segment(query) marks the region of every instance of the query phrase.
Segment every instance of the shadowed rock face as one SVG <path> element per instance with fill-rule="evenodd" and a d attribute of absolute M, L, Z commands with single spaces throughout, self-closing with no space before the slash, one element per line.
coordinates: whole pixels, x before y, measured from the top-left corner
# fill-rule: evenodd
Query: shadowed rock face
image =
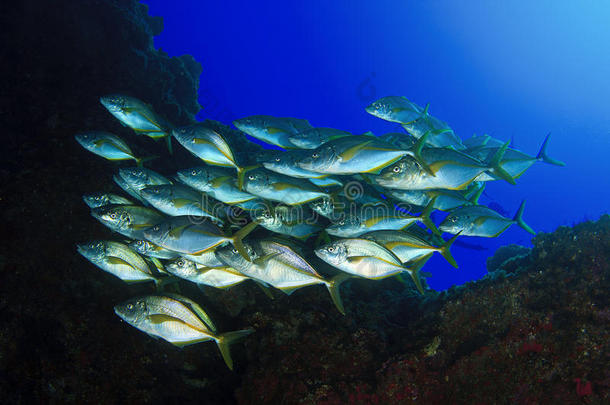
<path fill-rule="evenodd" d="M 3 28 L 0 34 L 2 65 L 2 89 L 0 97 L 0 120 L 3 130 L 3 144 L 2 153 L 8 156 L 1 164 L 4 169 L 21 166 L 24 158 L 42 159 L 39 155 L 31 156 L 32 148 L 44 148 L 67 139 L 71 142 L 74 131 L 103 128 L 119 132 L 122 128 L 99 104 L 99 96 L 111 93 L 122 93 L 136 97 L 154 106 L 156 111 L 174 125 L 190 123 L 200 107 L 197 101 L 197 89 L 201 66 L 189 55 L 171 58 L 162 51 L 153 49 L 153 36 L 161 32 L 163 28 L 162 18 L 149 16 L 146 6 L 133 0 L 118 0 L 100 1 L 90 0 L 74 1 L 62 0 L 50 2 L 26 0 L 3 3 L 0 22 Z"/>

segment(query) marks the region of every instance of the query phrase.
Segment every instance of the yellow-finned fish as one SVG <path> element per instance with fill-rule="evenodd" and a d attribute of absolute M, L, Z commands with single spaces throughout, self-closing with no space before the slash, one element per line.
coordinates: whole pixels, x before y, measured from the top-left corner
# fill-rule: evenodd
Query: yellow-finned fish
<path fill-rule="evenodd" d="M 232 370 L 234 365 L 228 348 L 231 343 L 252 333 L 253 329 L 247 329 L 221 334 L 217 333 L 214 326 L 205 312 L 196 303 L 189 299 L 175 294 L 166 294 L 164 295 L 156 295 L 134 298 L 114 307 L 115 313 L 126 322 L 151 336 L 161 338 L 177 346 L 183 346 L 212 340 L 216 342 L 227 366 Z"/>
<path fill-rule="evenodd" d="M 296 148 L 298 147 L 289 140 L 289 136 L 297 134 L 301 132 L 313 128 L 307 120 L 288 117 L 277 117 L 266 115 L 255 115 L 232 121 L 235 127 L 249 135 L 264 142 L 287 149 Z"/>
<path fill-rule="evenodd" d="M 168 147 L 171 154 L 171 139 L 169 136 L 169 129 L 170 125 L 156 114 L 151 106 L 134 97 L 118 94 L 112 94 L 100 97 L 101 104 L 117 119 L 124 125 L 135 131 L 136 133 L 148 136 L 154 139 L 163 138 L 167 138 L 168 142 Z"/>
<path fill-rule="evenodd" d="M 245 245 L 251 260 L 244 259 L 237 250 L 228 246 L 220 248 L 216 251 L 218 258 L 226 264 L 243 274 L 279 289 L 288 294 L 302 287 L 317 284 L 322 284 L 326 286 L 337 309 L 344 315 L 345 311 L 339 293 L 339 287 L 342 282 L 348 279 L 349 275 L 341 274 L 329 280 L 325 279 L 315 271 L 312 266 L 286 244 L 271 240 L 263 240 L 250 243 Z"/>
<path fill-rule="evenodd" d="M 132 283 L 152 281 L 156 283 L 160 280 L 152 273 L 149 267 L 141 256 L 124 244 L 112 241 L 94 241 L 89 243 L 78 245 L 77 249 L 79 253 L 96 266 L 128 283 Z"/>
<path fill-rule="evenodd" d="M 137 165 L 141 166 L 144 161 L 154 159 L 155 157 L 140 158 L 136 157 L 127 143 L 117 136 L 108 132 L 100 131 L 95 132 L 88 132 L 75 135 L 77 142 L 86 149 L 95 154 L 112 161 L 132 160 L 136 161 Z"/>
<path fill-rule="evenodd" d="M 523 200 L 513 219 L 504 217 L 491 209 L 487 207 L 478 205 L 474 206 L 467 206 L 455 209 L 446 217 L 439 227 L 441 231 L 453 234 L 461 233 L 463 235 L 468 236 L 497 237 L 512 225 L 517 224 L 526 231 L 531 234 L 535 235 L 537 233 L 523 221 L 522 216 L 524 210 L 525 202 Z"/>
<path fill-rule="evenodd" d="M 353 238 L 355 239 L 341 239 L 319 248 L 314 251 L 317 256 L 329 264 L 345 272 L 362 277 L 370 279 L 381 279 L 399 274 L 405 272 L 410 274 L 419 292 L 423 294 L 424 292 L 419 276 L 419 270 L 425 263 L 432 253 L 428 253 L 428 256 L 421 260 L 414 267 L 405 267 L 397 256 L 381 245 L 371 240 Z"/>
<path fill-rule="evenodd" d="M 244 179 L 243 188 L 246 192 L 268 200 L 280 202 L 289 205 L 299 205 L 324 197 L 329 195 L 305 179 L 296 178 L 273 172 L 263 168 L 255 168 L 244 173 Z"/>

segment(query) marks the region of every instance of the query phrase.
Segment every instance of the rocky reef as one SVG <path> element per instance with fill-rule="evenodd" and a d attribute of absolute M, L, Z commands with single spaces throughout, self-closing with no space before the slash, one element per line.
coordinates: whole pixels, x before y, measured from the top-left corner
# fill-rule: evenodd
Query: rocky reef
<path fill-rule="evenodd" d="M 604 216 L 597 222 L 582 223 L 573 228 L 563 227 L 550 234 L 540 234 L 533 239 L 534 248 L 528 253 L 512 248 L 516 256 L 506 258 L 506 249 L 500 249 L 501 269 L 480 280 L 425 298 L 411 297 L 396 289 L 398 283 L 392 279 L 376 284 L 354 282 L 344 290 L 348 316 L 342 317 L 326 306 L 325 310 L 314 309 L 310 292 L 303 291 L 299 300 L 291 296 L 290 310 L 267 310 L 244 315 L 245 322 L 257 326 L 257 337 L 246 341 L 248 362 L 237 397 L 239 403 L 369 404 L 408 403 L 434 404 L 457 403 L 606 403 L 610 396 L 610 373 L 607 366 L 610 335 L 609 289 L 610 285 L 610 217 Z M 326 300 L 322 290 L 316 302 Z"/>
<path fill-rule="evenodd" d="M 0 245 L 0 396 L 5 403 L 239 403 L 243 404 L 500 403 L 608 403 L 610 395 L 610 373 L 608 369 L 610 217 L 534 237 L 532 250 L 516 247 L 504 248 L 488 261 L 489 275 L 480 281 L 421 297 L 394 279 L 379 281 L 351 280 L 341 287 L 348 315 L 339 315 L 323 286 L 305 287 L 288 297 L 277 291 L 272 301 L 255 285 L 246 283 L 224 291 L 182 285 L 182 292 L 207 308 L 221 330 L 235 330 L 250 324 L 257 332 L 232 348 L 237 371 L 229 372 L 212 343 L 179 348 L 151 338 L 121 322 L 111 309 L 120 300 L 153 291 L 149 285 L 130 286 L 95 268 L 75 253 L 75 243 L 111 236 L 103 226 L 94 223 L 80 197 L 84 192 L 113 190 L 111 176 L 118 166 L 83 152 L 73 138 L 75 131 L 102 128 L 124 136 L 145 154 L 166 154 L 165 145 L 137 137 L 117 123 L 98 103 L 99 94 L 123 92 L 148 101 L 173 124 L 188 124 L 198 110 L 197 89 L 201 67 L 189 56 L 171 58 L 152 47 L 152 38 L 162 30 L 162 20 L 148 15 L 146 7 L 132 0 L 30 1 L 5 4 L 0 14 L 3 61 L 3 90 L 0 95 L 0 115 L 4 131 L 0 177 L 3 241 Z M 193 158 L 180 149 L 174 162 Z M 169 166 L 159 168 L 163 173 L 176 169 Z M 235 131 L 233 145 L 241 144 Z"/>

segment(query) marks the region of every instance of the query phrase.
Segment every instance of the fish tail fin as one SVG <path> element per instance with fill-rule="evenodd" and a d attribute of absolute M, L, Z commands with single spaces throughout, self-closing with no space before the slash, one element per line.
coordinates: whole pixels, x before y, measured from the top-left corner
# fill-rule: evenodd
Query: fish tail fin
<path fill-rule="evenodd" d="M 551 158 L 546 154 L 546 150 L 550 134 L 551 133 L 547 134 L 544 140 L 536 157 L 537 160 L 542 161 L 548 164 L 559 166 L 563 167 L 566 164 L 564 162 Z"/>
<path fill-rule="evenodd" d="M 431 175 L 435 177 L 435 174 L 429 166 L 422 157 L 421 152 L 426 143 L 428 138 L 430 135 L 431 131 L 427 131 L 423 136 L 419 138 L 416 144 L 413 149 L 413 155 L 416 160 L 425 171 Z"/>
<path fill-rule="evenodd" d="M 478 205 L 478 201 L 481 196 L 485 190 L 486 184 L 487 183 L 483 183 L 468 199 L 471 204 L 474 205 Z"/>
<path fill-rule="evenodd" d="M 439 249 L 439 253 L 445 258 L 447 262 L 453 266 L 453 267 L 458 268 L 458 264 L 453 256 L 450 251 L 450 248 L 462 231 L 460 231 L 450 239 L 443 244 Z"/>
<path fill-rule="evenodd" d="M 243 239 L 258 226 L 259 222 L 254 221 L 249 223 L 242 228 L 234 234 L 231 240 L 234 246 L 240 254 L 243 257 L 250 262 L 250 258 L 244 245 L 243 244 Z"/>
<path fill-rule="evenodd" d="M 252 329 L 243 329 L 245 330 L 240 330 L 226 333 L 222 334 L 216 338 L 216 342 L 223 358 L 225 362 L 229 369 L 233 370 L 233 361 L 231 357 L 230 350 L 230 345 L 236 341 L 253 333 L 255 331 Z"/>
<path fill-rule="evenodd" d="M 325 283 L 325 284 L 330 294 L 332 300 L 335 305 L 341 314 L 345 316 L 345 311 L 339 289 L 340 285 L 345 281 L 352 277 L 346 273 L 341 273 L 331 278 L 328 282 Z"/>
<path fill-rule="evenodd" d="M 432 220 L 431 221 L 430 215 L 433 211 L 437 196 L 436 196 L 431 199 L 422 212 L 419 216 L 419 220 L 435 234 L 437 235 L 441 235 L 441 233 Z"/>
<path fill-rule="evenodd" d="M 245 168 L 237 167 L 236 166 L 237 174 L 237 186 L 240 191 L 243 191 L 243 185 L 245 173 Z"/>
<path fill-rule="evenodd" d="M 240 191 L 243 191 L 243 187 L 245 175 L 247 171 L 260 167 L 262 166 L 260 165 L 253 165 L 241 168 L 243 167 L 238 167 L 237 170 L 237 186 Z"/>
<path fill-rule="evenodd" d="M 525 223 L 522 217 L 524 209 L 525 204 L 525 200 L 523 200 L 520 205 L 513 219 L 518 225 L 526 231 L 531 234 L 536 235 L 536 233 L 530 226 Z"/>
<path fill-rule="evenodd" d="M 168 149 L 170 155 L 173 155 L 173 148 L 172 141 L 172 137 L 168 132 L 165 137 Z"/>
<path fill-rule="evenodd" d="M 134 158 L 138 167 L 143 167 L 143 163 L 159 158 L 159 156 L 152 155 L 150 156 L 139 158 Z"/>
<path fill-rule="evenodd" d="M 494 174 L 511 184 L 515 185 L 516 183 L 513 177 L 501 167 L 501 161 L 511 141 L 505 143 L 502 147 L 498 149 L 494 155 L 489 163 L 489 167 L 492 169 Z"/>
<path fill-rule="evenodd" d="M 423 286 L 422 286 L 419 273 L 421 269 L 427 262 L 432 255 L 432 251 L 416 261 L 411 267 L 405 269 L 411 276 L 413 280 L 418 291 L 423 295 L 424 293 Z"/>

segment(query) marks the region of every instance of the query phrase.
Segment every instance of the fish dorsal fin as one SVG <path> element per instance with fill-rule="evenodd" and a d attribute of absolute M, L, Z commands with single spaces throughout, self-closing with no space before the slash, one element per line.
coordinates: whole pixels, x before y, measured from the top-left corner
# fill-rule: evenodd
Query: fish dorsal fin
<path fill-rule="evenodd" d="M 363 149 L 368 145 L 374 141 L 372 139 L 360 143 L 349 148 L 339 154 L 339 159 L 340 157 L 341 161 L 346 162 L 352 159 L 357 155 L 359 151 Z"/>

